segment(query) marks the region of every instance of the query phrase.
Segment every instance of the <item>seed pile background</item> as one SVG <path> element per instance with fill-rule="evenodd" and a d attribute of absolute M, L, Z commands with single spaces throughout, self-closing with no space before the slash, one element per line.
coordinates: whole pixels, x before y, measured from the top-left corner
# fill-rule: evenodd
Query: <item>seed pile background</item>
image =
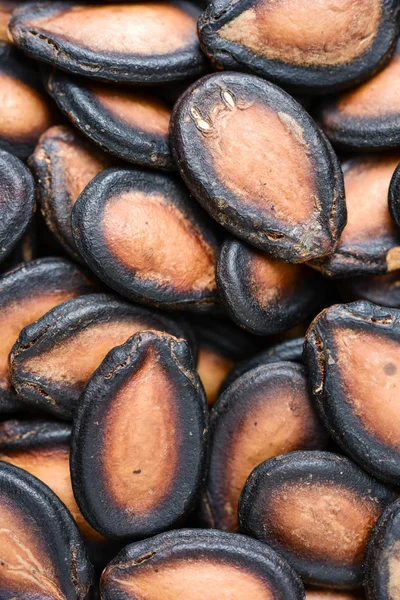
<path fill-rule="evenodd" d="M 214 0 L 208 5 L 182 0 L 171 2 L 0 2 L 0 600 L 400 600 L 400 89 L 399 0 Z"/>

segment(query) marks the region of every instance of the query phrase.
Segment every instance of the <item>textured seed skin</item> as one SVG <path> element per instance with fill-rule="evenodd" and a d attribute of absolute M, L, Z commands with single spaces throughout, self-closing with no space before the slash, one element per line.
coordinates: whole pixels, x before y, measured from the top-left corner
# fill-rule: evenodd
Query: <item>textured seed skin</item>
<path fill-rule="evenodd" d="M 36 320 L 56 305 L 71 298 L 93 291 L 93 282 L 72 263 L 66 260 L 57 258 L 43 258 L 26 263 L 5 274 L 0 280 L 0 319 L 2 335 L 0 342 L 0 413 L 9 413 L 24 408 L 10 382 L 8 360 L 9 354 L 22 328 Z"/>
<path fill-rule="evenodd" d="M 0 266 L 0 272 L 4 274 L 20 265 L 22 263 L 29 262 L 36 258 L 38 254 L 37 217 L 35 212 L 33 217 L 26 231 L 10 254 Z"/>
<path fill-rule="evenodd" d="M 4 462 L 0 462 L 0 491 L 1 505 L 0 512 L 2 544 L 0 546 L 0 567 L 2 575 L 0 579 L 0 597 L 5 598 L 50 598 L 60 600 L 84 600 L 89 598 L 90 589 L 94 582 L 93 568 L 89 561 L 78 529 L 70 514 L 62 503 L 50 489 L 35 477 L 23 470 Z M 21 570 L 21 563 L 25 566 Z"/>
<path fill-rule="evenodd" d="M 397 598 L 399 587 L 399 556 L 400 534 L 400 501 L 396 500 L 384 511 L 372 533 L 367 548 L 365 567 L 365 584 L 366 596 L 368 600 L 389 600 Z"/>
<path fill-rule="evenodd" d="M 195 197 L 216 221 L 238 237 L 279 259 L 289 262 L 302 262 L 332 253 L 346 222 L 346 211 L 342 176 L 340 166 L 329 143 L 300 105 L 281 89 L 257 77 L 232 72 L 215 74 L 202 78 L 190 87 L 176 103 L 171 119 L 171 147 L 181 175 Z"/>
<path fill-rule="evenodd" d="M 347 303 L 359 300 L 365 300 L 383 306 L 395 308 L 400 308 L 400 271 L 397 270 L 383 275 L 358 277 L 354 277 L 338 281 L 336 286 L 341 300 Z"/>
<path fill-rule="evenodd" d="M 72 73 L 105 81 L 141 84 L 167 83 L 201 75 L 206 67 L 206 60 L 200 49 L 196 33 L 196 21 L 199 11 L 192 3 L 181 1 L 172 2 L 167 5 L 157 2 L 149 4 L 90 6 L 79 5 L 74 2 L 56 2 L 49 4 L 30 2 L 15 11 L 9 25 L 10 31 L 15 44 L 25 52 L 40 60 Z"/>
<path fill-rule="evenodd" d="M 207 487 L 207 500 L 215 528 L 236 532 L 239 526 L 237 513 L 239 498 L 247 478 L 257 465 L 273 456 L 297 450 L 323 450 L 327 443 L 327 436 L 317 415 L 308 392 L 308 384 L 303 366 L 288 362 L 279 362 L 272 364 L 265 364 L 249 371 L 240 377 L 221 395 L 211 411 L 210 422 L 210 462 Z"/>
<path fill-rule="evenodd" d="M 390 182 L 388 199 L 389 205 L 389 210 L 392 217 L 398 227 L 400 226 L 400 165 L 398 165 L 394 171 Z"/>
<path fill-rule="evenodd" d="M 269 544 L 290 562 L 306 583 L 316 586 L 344 589 L 358 588 L 362 582 L 362 566 L 367 540 L 377 520 L 384 509 L 395 497 L 395 493 L 368 475 L 348 459 L 328 452 L 294 452 L 268 460 L 256 467 L 248 479 L 240 500 L 239 515 L 241 528 L 243 532 Z"/>
<path fill-rule="evenodd" d="M 175 168 L 169 147 L 168 133 L 171 110 L 167 104 L 155 93 L 128 87 L 114 87 L 71 76 L 57 71 L 49 75 L 46 86 L 48 91 L 64 114 L 81 132 L 98 146 L 121 159 L 146 167 L 170 170 Z"/>
<path fill-rule="evenodd" d="M 35 199 L 34 182 L 31 173 L 19 159 L 6 151 L 0 150 L 0 207 L 2 215 L 0 226 L 0 262 L 10 255 L 28 228 L 32 220 L 35 208 Z"/>
<path fill-rule="evenodd" d="M 162 534 L 150 539 L 128 545 L 108 566 L 103 573 L 100 586 L 103 600 L 138 600 L 162 598 L 169 600 L 181 596 L 189 600 L 212 600 L 225 597 L 235 600 L 247 597 L 256 600 L 282 600 L 286 599 L 299 600 L 304 599 L 304 590 L 300 579 L 283 559 L 267 546 L 247 537 L 216 531 L 193 529 L 183 529 Z"/>
<path fill-rule="evenodd" d="M 199 20 L 199 33 L 202 47 L 216 67 L 237 71 L 249 71 L 299 93 L 325 93 L 347 88 L 370 77 L 388 62 L 394 50 L 398 33 L 398 4 L 393 0 L 369 0 L 338 2 L 334 0 L 319 3 L 291 1 L 282 3 L 271 0 L 260 0 L 232 2 L 228 0 L 215 0 L 209 4 Z"/>
<path fill-rule="evenodd" d="M 47 226 L 55 236 L 65 250 L 76 260 L 81 260 L 73 238 L 71 227 L 71 215 L 72 209 L 79 195 L 94 176 L 105 168 L 112 166 L 114 159 L 96 149 L 82 138 L 73 129 L 63 125 L 50 128 L 41 136 L 33 154 L 29 158 L 28 164 L 35 177 L 38 201 L 42 214 Z"/>
<path fill-rule="evenodd" d="M 340 591 L 331 590 L 315 589 L 306 590 L 306 600 L 365 600 L 365 595 L 361 592 L 354 592 Z"/>
<path fill-rule="evenodd" d="M 95 177 L 81 194 L 73 209 L 72 218 L 73 235 L 80 253 L 91 268 L 105 283 L 129 299 L 164 308 L 181 308 L 192 309 L 205 308 L 216 303 L 215 265 L 217 250 L 217 241 L 212 222 L 190 197 L 182 185 L 172 177 L 159 173 L 136 169 L 107 169 Z"/>
<path fill-rule="evenodd" d="M 82 396 L 74 422 L 71 451 L 71 469 L 74 492 L 81 511 L 94 528 L 109 538 L 130 540 L 147 537 L 182 522 L 194 507 L 205 476 L 207 421 L 206 401 L 203 389 L 194 368 L 193 358 L 185 341 L 160 332 L 144 332 L 137 334 L 109 353 L 88 383 Z"/>
<path fill-rule="evenodd" d="M 368 150 L 398 147 L 400 138 L 400 116 L 397 106 L 397 98 L 400 75 L 400 47 L 398 43 L 396 50 L 389 63 L 377 74 L 359 86 L 336 97 L 322 101 L 316 110 L 316 118 L 330 140 L 335 144 L 348 149 L 359 149 Z"/>
<path fill-rule="evenodd" d="M 72 419 L 81 394 L 87 381 L 111 349 L 124 342 L 138 331 L 149 330 L 167 331 L 176 336 L 191 340 L 191 333 L 185 324 L 181 325 L 159 312 L 123 301 L 109 294 L 89 294 L 64 302 L 48 312 L 39 319 L 22 330 L 10 354 L 10 371 L 13 384 L 19 396 L 27 406 L 48 412 L 59 418 Z"/>
<path fill-rule="evenodd" d="M 88 524 L 80 512 L 73 495 L 69 463 L 71 426 L 65 423 L 35 419 L 27 420 L 13 420 L 0 422 L 0 460 L 16 466 L 27 471 L 48 486 L 68 508 L 79 528 L 91 560 L 97 569 L 102 569 L 115 555 L 121 547 L 105 539 Z"/>
<path fill-rule="evenodd" d="M 217 266 L 217 285 L 223 301 L 232 318 L 241 326 L 255 334 L 262 335 L 270 335 L 282 332 L 300 323 L 312 314 L 321 301 L 320 279 L 308 267 L 280 262 L 238 240 L 231 239 L 224 242 L 219 255 Z"/>
<path fill-rule="evenodd" d="M 2 117 L 0 125 L 0 148 L 24 160 L 31 154 L 41 134 L 54 123 L 55 117 L 51 109 L 43 89 L 36 66 L 26 57 L 10 44 L 0 43 L 0 103 L 2 107 Z"/>
<path fill-rule="evenodd" d="M 398 349 L 400 345 L 400 313 L 397 309 L 381 307 L 366 301 L 359 301 L 346 305 L 334 305 L 323 311 L 312 323 L 307 333 L 304 350 L 304 358 L 310 377 L 315 405 L 329 431 L 341 448 L 366 470 L 380 479 L 397 484 L 399 477 L 399 452 L 398 417 L 395 401 L 398 377 Z"/>
<path fill-rule="evenodd" d="M 243 360 L 232 369 L 222 383 L 220 390 L 220 395 L 238 378 L 248 371 L 262 365 L 276 362 L 287 361 L 298 363 L 302 363 L 302 357 L 304 338 L 298 337 L 281 342 L 268 348 L 256 354 L 250 358 Z"/>
<path fill-rule="evenodd" d="M 340 278 L 381 274 L 397 270 L 400 266 L 400 230 L 391 216 L 388 205 L 388 192 L 394 171 L 400 160 L 400 152 L 394 151 L 390 153 L 365 154 L 346 161 L 342 166 L 344 175 L 347 211 L 347 222 L 335 251 L 329 257 L 313 261 L 309 264 L 319 270 L 325 277 Z"/>

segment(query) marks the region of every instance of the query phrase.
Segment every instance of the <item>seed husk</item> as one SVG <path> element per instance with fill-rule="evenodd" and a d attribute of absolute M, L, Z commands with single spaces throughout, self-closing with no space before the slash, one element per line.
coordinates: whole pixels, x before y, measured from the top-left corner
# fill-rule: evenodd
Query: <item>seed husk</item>
<path fill-rule="evenodd" d="M 214 525 L 218 529 L 235 532 L 239 529 L 238 508 L 239 498 L 247 479 L 254 468 L 263 461 L 277 455 L 298 450 L 323 450 L 327 443 L 327 436 L 313 406 L 308 390 L 308 384 L 303 365 L 287 362 L 278 362 L 273 364 L 263 365 L 249 371 L 240 377 L 221 395 L 211 411 L 210 422 L 210 463 L 206 495 Z"/>
<path fill-rule="evenodd" d="M 2 542 L 0 546 L 0 596 L 4 598 L 51 598 L 55 600 L 85 600 L 89 598 L 90 589 L 94 582 L 93 568 L 87 556 L 83 541 L 72 517 L 62 502 L 47 486 L 24 470 L 4 462 L 0 462 L 0 527 Z"/>
<path fill-rule="evenodd" d="M 388 192 L 393 173 L 400 160 L 400 153 L 395 152 L 388 154 L 366 154 L 346 161 L 343 165 L 348 219 L 337 246 L 332 255 L 324 259 L 319 259 L 310 263 L 326 277 L 347 277 L 383 274 L 399 269 L 400 265 L 400 231 L 390 214 L 388 206 Z"/>
<path fill-rule="evenodd" d="M 192 3 L 177 0 L 169 3 L 158 2 L 108 5 L 85 5 L 74 2 L 55 1 L 51 3 L 31 2 L 14 11 L 9 28 L 15 44 L 31 56 L 69 72 L 106 81 L 146 84 L 163 83 L 180 80 L 201 75 L 206 68 L 206 60 L 200 49 L 196 31 L 196 21 L 199 11 Z"/>
<path fill-rule="evenodd" d="M 365 584 L 366 596 L 368 600 L 397 600 L 399 589 L 399 558 L 400 536 L 400 501 L 396 500 L 393 504 L 386 508 L 373 531 L 368 543 L 365 566 Z"/>
<path fill-rule="evenodd" d="M 289 262 L 300 262 L 331 254 L 336 245 L 346 221 L 343 181 L 340 166 L 329 143 L 302 107 L 291 97 L 275 85 L 254 76 L 231 72 L 214 74 L 201 79 L 191 86 L 176 103 L 171 119 L 171 147 L 180 172 L 191 192 L 214 219 L 236 236 L 279 259 Z"/>
<path fill-rule="evenodd" d="M 57 258 L 45 258 L 36 260 L 21 265 L 4 275 L 0 280 L 0 320 L 2 332 L 0 350 L 0 413 L 8 413 L 25 408 L 24 404 L 19 399 L 10 381 L 8 358 L 13 345 L 16 341 L 22 328 L 35 321 L 53 307 L 68 299 L 93 291 L 93 283 L 75 265 L 65 260 Z"/>
<path fill-rule="evenodd" d="M 268 544 L 285 557 L 306 583 L 318 586 L 342 589 L 358 588 L 362 582 L 362 566 L 368 537 L 384 509 L 395 497 L 395 493 L 368 475 L 348 459 L 328 452 L 294 452 L 271 459 L 256 467 L 248 479 L 240 500 L 239 512 L 241 531 Z"/>
<path fill-rule="evenodd" d="M 22 330 L 10 353 L 10 373 L 13 384 L 21 400 L 33 409 L 46 411 L 59 418 L 72 419 L 85 385 L 110 350 L 124 342 L 138 331 L 149 330 L 166 331 L 176 336 L 190 339 L 190 333 L 186 331 L 186 325 L 180 325 L 172 319 L 159 312 L 123 301 L 109 294 L 89 294 L 62 303 Z"/>
<path fill-rule="evenodd" d="M 347 303 L 359 300 L 365 300 L 383 306 L 395 308 L 400 308 L 400 271 L 397 270 L 387 274 L 371 276 L 357 277 L 337 281 L 337 287 L 341 300 Z"/>
<path fill-rule="evenodd" d="M 81 511 L 92 526 L 108 538 L 125 540 L 139 539 L 153 535 L 182 522 L 195 506 L 205 475 L 207 427 L 206 399 L 187 342 L 164 333 L 149 331 L 137 334 L 110 352 L 89 381 L 81 398 L 74 421 L 71 450 L 71 471 L 74 493 Z"/>
<path fill-rule="evenodd" d="M 114 159 L 103 153 L 82 138 L 73 129 L 63 125 L 50 128 L 41 136 L 33 154 L 29 157 L 29 166 L 34 174 L 37 185 L 37 193 L 40 209 L 47 226 L 57 239 L 65 250 L 77 260 L 81 260 L 73 238 L 71 226 L 71 217 L 72 209 L 79 195 L 94 176 L 104 169 L 111 166 Z"/>
<path fill-rule="evenodd" d="M 113 289 L 132 300 L 166 308 L 179 308 L 194 309 L 216 304 L 215 264 L 216 260 L 217 242 L 211 220 L 191 199 L 185 188 L 174 178 L 160 173 L 135 169 L 107 169 L 95 177 L 80 195 L 73 209 L 72 224 L 74 238 L 81 255 L 96 274 Z"/>
<path fill-rule="evenodd" d="M 23 236 L 32 221 L 36 204 L 34 184 L 33 178 L 30 171 L 18 158 L 6 151 L 0 149 L 0 208 L 1 212 L 0 231 L 0 263 L 9 256 Z"/>
<path fill-rule="evenodd" d="M 0 123 L 0 148 L 7 151 L 24 160 L 31 154 L 41 134 L 54 123 L 55 117 L 45 94 L 35 65 L 10 44 L 0 44 L 0 104 L 2 108 L 2 117 Z"/>
<path fill-rule="evenodd" d="M 9 42 L 8 29 L 8 24 L 12 14 L 14 10 L 20 3 L 16 0 L 0 0 L 0 43 L 5 42 Z"/>
<path fill-rule="evenodd" d="M 8 420 L 0 423 L 0 460 L 25 470 L 47 485 L 67 507 L 78 526 L 85 543 L 91 560 L 97 568 L 103 568 L 115 554 L 118 549 L 92 528 L 83 517 L 77 505 L 73 495 L 70 473 L 69 459 L 70 449 L 71 425 L 55 421 L 32 419 L 30 420 Z"/>
<path fill-rule="evenodd" d="M 279 261 L 239 240 L 229 239 L 222 245 L 217 264 L 217 284 L 222 299 L 230 315 L 240 326 L 257 335 L 270 335 L 283 332 L 300 323 L 312 314 L 321 303 L 322 297 L 322 288 L 320 280 L 310 268 L 304 265 L 290 264 Z"/>
<path fill-rule="evenodd" d="M 111 562 L 103 573 L 100 585 L 103 600 L 114 600 L 117 596 L 119 600 L 175 600 L 179 595 L 187 600 L 196 600 L 227 597 L 231 600 L 240 600 L 244 598 L 255 600 L 271 600 L 280 599 L 303 600 L 304 590 L 300 579 L 283 559 L 267 546 L 247 537 L 216 531 L 193 529 L 185 529 L 165 533 L 149 539 L 129 545 Z"/>
<path fill-rule="evenodd" d="M 249 71 L 297 92 L 306 93 L 325 93 L 346 88 L 370 77 L 388 62 L 394 50 L 398 34 L 398 3 L 394 0 L 328 0 L 317 2 L 259 0 L 250 4 L 243 0 L 234 3 L 220 2 L 211 2 L 199 20 L 199 33 L 202 46 L 216 67 L 230 70 Z"/>
<path fill-rule="evenodd" d="M 126 161 L 147 167 L 168 170 L 175 168 L 169 147 L 169 125 L 171 110 L 165 101 L 152 91 L 129 87 L 119 87 L 75 77 L 57 71 L 49 75 L 47 82 L 47 89 L 65 116 L 87 137 L 104 150 Z"/>
<path fill-rule="evenodd" d="M 400 417 L 396 400 L 400 374 L 399 354 L 400 344 L 400 312 L 393 308 L 381 307 L 366 301 L 360 301 L 349 304 L 338 304 L 325 309 L 313 322 L 307 332 L 304 349 L 304 359 L 309 373 L 315 405 L 329 432 L 342 449 L 363 468 L 381 480 L 397 484 L 400 476 Z"/>
<path fill-rule="evenodd" d="M 388 64 L 377 74 L 359 86 L 336 97 L 322 101 L 316 112 L 317 119 L 327 136 L 333 143 L 345 148 L 359 150 L 386 149 L 399 146 L 400 138 L 400 115 L 397 105 L 397 101 L 400 78 L 400 46 L 398 43 L 396 51 Z"/>

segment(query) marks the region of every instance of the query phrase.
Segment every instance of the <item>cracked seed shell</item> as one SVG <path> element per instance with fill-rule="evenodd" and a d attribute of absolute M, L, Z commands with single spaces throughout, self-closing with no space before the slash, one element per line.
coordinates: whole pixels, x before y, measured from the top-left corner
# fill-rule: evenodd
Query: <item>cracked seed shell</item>
<path fill-rule="evenodd" d="M 383 481 L 398 484 L 400 475 L 400 414 L 396 400 L 400 377 L 400 312 L 393 308 L 381 307 L 366 301 L 359 301 L 349 304 L 334 305 L 323 311 L 312 323 L 306 335 L 303 357 L 308 370 L 315 405 L 328 431 L 343 450 L 364 469 Z"/>

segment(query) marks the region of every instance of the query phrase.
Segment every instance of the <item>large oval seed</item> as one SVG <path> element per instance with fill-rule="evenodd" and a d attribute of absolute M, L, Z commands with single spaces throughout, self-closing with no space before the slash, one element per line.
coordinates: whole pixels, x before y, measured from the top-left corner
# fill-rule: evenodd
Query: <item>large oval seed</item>
<path fill-rule="evenodd" d="M 191 530 L 187 529 L 170 532 L 127 546 L 108 566 L 101 577 L 101 593 L 104 600 L 152 600 L 175 600 L 180 597 L 189 600 L 220 600 L 224 598 L 231 600 L 240 600 L 247 598 L 254 600 L 300 600 L 304 598 L 304 591 L 300 580 L 287 563 L 267 546 L 243 536 L 208 530 Z"/>
<path fill-rule="evenodd" d="M 94 528 L 108 537 L 126 539 L 143 538 L 167 529 L 182 521 L 194 506 L 205 475 L 206 401 L 188 346 L 183 340 L 158 332 L 137 333 L 125 343 L 110 352 L 90 380 L 82 396 L 74 422 L 71 452 L 71 472 L 75 497 L 84 515 Z"/>
<path fill-rule="evenodd" d="M 1 213 L 0 230 L 0 262 L 4 260 L 11 252 L 22 237 L 27 229 L 33 217 L 35 206 L 35 195 L 34 182 L 31 173 L 19 159 L 5 151 L 0 150 L 0 209 Z"/>
<path fill-rule="evenodd" d="M 171 142 L 173 153 L 181 173 L 190 190 L 208 212 L 221 224 L 237 236 L 281 259 L 291 262 L 303 262 L 313 257 L 325 256 L 333 251 L 346 221 L 346 213 L 341 170 L 333 151 L 302 107 L 286 93 L 270 83 L 253 76 L 236 73 L 212 74 L 200 80 L 185 92 L 175 106 L 171 120 Z"/>
<path fill-rule="evenodd" d="M 295 265 L 278 261 L 238 240 L 232 239 L 224 242 L 219 255 L 217 269 L 217 284 L 222 299 L 231 316 L 240 326 L 258 335 L 269 335 L 282 332 L 300 323 L 312 314 L 321 302 L 322 296 L 319 278 L 315 277 L 310 268 L 303 265 Z"/>
<path fill-rule="evenodd" d="M 365 589 L 368 600 L 398 600 L 400 591 L 400 501 L 398 500 L 386 509 L 382 515 L 373 531 L 367 547 L 365 570 Z"/>
<path fill-rule="evenodd" d="M 41 136 L 33 154 L 29 157 L 29 165 L 33 172 L 37 183 L 37 194 L 42 214 L 48 227 L 66 250 L 76 258 L 80 257 L 73 238 L 71 226 L 71 217 L 72 209 L 79 195 L 94 176 L 104 169 L 112 165 L 113 159 L 95 148 L 77 135 L 74 130 L 64 126 L 56 126 L 49 129 Z"/>
<path fill-rule="evenodd" d="M 199 23 L 199 30 L 202 46 L 216 66 L 232 70 L 247 70 L 302 92 L 322 93 L 351 86 L 368 78 L 388 61 L 393 51 L 398 33 L 397 17 L 399 8 L 396 0 L 287 0 L 283 2 L 274 0 L 240 0 L 232 4 L 225 0 L 219 0 L 209 4 Z"/>
<path fill-rule="evenodd" d="M 185 328 L 162 314 L 140 306 L 121 301 L 117 298 L 107 294 L 89 294 L 60 304 L 30 325 L 23 329 L 10 354 L 10 373 L 13 384 L 19 396 L 28 406 L 49 412 L 61 418 L 72 419 L 81 394 L 87 381 L 111 349 L 123 343 L 135 333 L 145 330 L 167 331 L 178 337 L 187 337 Z"/>
<path fill-rule="evenodd" d="M 312 404 L 308 391 L 304 367 L 291 362 L 279 362 L 274 364 L 260 366 L 241 376 L 220 396 L 211 413 L 210 424 L 211 443 L 209 472 L 207 486 L 207 499 L 215 527 L 219 529 L 234 531 L 238 530 L 238 508 L 239 498 L 248 477 L 254 468 L 262 462 L 277 455 L 298 450 L 325 449 L 327 437 Z"/>
<path fill-rule="evenodd" d="M 365 301 L 361 301 L 346 305 L 335 305 L 322 312 L 312 323 L 306 337 L 304 356 L 310 374 L 313 394 L 316 406 L 331 434 L 337 442 L 357 463 L 380 479 L 397 484 L 400 476 L 400 413 L 397 397 L 400 381 L 400 312 L 392 308 L 383 308 Z"/>
<path fill-rule="evenodd" d="M 171 110 L 165 102 L 153 92 L 140 90 L 136 88 L 120 88 L 69 76 L 60 72 L 55 72 L 48 77 L 47 89 L 64 113 L 81 132 L 103 149 L 127 161 L 152 168 L 173 169 L 174 165 L 169 146 L 169 125 Z"/>
<path fill-rule="evenodd" d="M 175 179 L 159 173 L 132 169 L 108 169 L 97 175 L 81 194 L 73 209 L 72 222 L 74 237 L 80 253 L 95 273 L 111 287 L 131 299 L 160 306 L 179 308 L 193 308 L 214 303 L 216 299 L 215 266 L 216 258 L 216 239 L 213 233 L 212 223 L 199 207 L 192 201 L 187 192 Z"/>
<path fill-rule="evenodd" d="M 5 462 L 0 463 L 0 598 L 36 598 L 56 600 L 84 600 L 88 598 L 90 589 L 94 582 L 93 569 L 87 557 L 83 541 L 75 523 L 66 507 L 50 489 L 40 481 L 25 471 Z"/>
<path fill-rule="evenodd" d="M 362 566 L 367 540 L 377 520 L 384 509 L 394 498 L 395 494 L 361 470 L 348 459 L 326 452 L 294 452 L 271 459 L 258 466 L 248 479 L 241 498 L 239 510 L 240 524 L 243 531 L 269 544 L 284 556 L 307 583 L 341 589 L 357 588 L 362 582 Z"/>
<path fill-rule="evenodd" d="M 66 300 L 93 291 L 93 284 L 73 264 L 61 259 L 46 258 L 33 261 L 25 264 L 8 273 L 0 279 L 0 327 L 1 331 L 0 346 L 0 413 L 9 412 L 24 406 L 19 401 L 10 381 L 8 360 L 10 352 L 22 328 L 35 321 L 56 305 Z"/>
<path fill-rule="evenodd" d="M 200 50 L 196 32 L 196 21 L 199 11 L 193 4 L 180 0 L 168 2 L 142 2 L 111 5 L 89 5 L 59 1 L 48 4 L 33 2 L 15 11 L 9 25 L 15 44 L 34 57 L 71 72 L 103 80 L 147 84 L 179 80 L 200 75 L 205 69 L 206 61 Z"/>
<path fill-rule="evenodd" d="M 347 277 L 360 275 L 381 274 L 399 269 L 400 265 L 400 230 L 391 217 L 388 206 L 388 192 L 393 173 L 400 160 L 400 152 L 389 154 L 366 155 L 347 161 L 343 166 L 348 217 L 337 248 L 330 257 L 312 262 L 313 266 L 329 277 Z"/>
<path fill-rule="evenodd" d="M 318 120 L 329 138 L 332 142 L 349 148 L 360 149 L 365 149 L 398 147 L 400 139 L 400 113 L 398 109 L 397 100 L 400 87 L 400 45 L 398 44 L 396 52 L 387 66 L 379 73 L 361 85 L 335 98 L 322 102 L 317 111 Z"/>
<path fill-rule="evenodd" d="M 24 57 L 10 44 L 0 44 L 0 104 L 2 113 L 0 123 L 0 148 L 12 153 L 22 159 L 26 159 L 33 150 L 38 139 L 45 130 L 52 125 L 54 118 L 47 101 L 35 66 L 28 59 Z"/>

